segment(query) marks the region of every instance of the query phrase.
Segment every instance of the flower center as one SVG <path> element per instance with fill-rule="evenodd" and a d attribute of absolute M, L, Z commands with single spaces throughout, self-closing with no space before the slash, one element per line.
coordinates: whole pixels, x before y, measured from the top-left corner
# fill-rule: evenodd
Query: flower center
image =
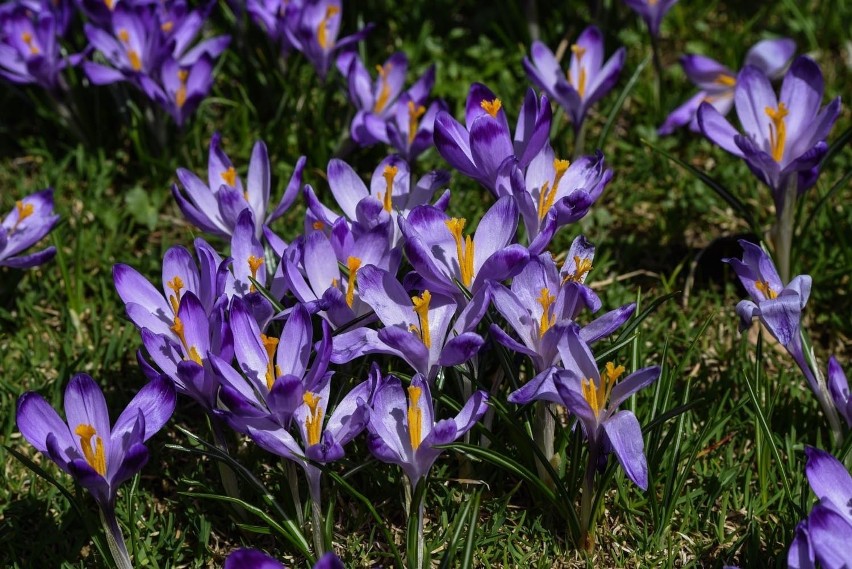
<path fill-rule="evenodd" d="M 392 211 L 392 194 L 393 184 L 399 168 L 395 166 L 386 166 L 383 171 L 382 175 L 386 182 L 386 190 L 384 194 L 385 195 L 379 194 L 379 198 L 383 203 L 384 210 L 389 213 Z"/>
<path fill-rule="evenodd" d="M 589 404 L 597 417 L 602 412 L 610 395 L 612 388 L 625 370 L 624 366 L 615 366 L 613 362 L 607 362 L 601 378 L 597 386 L 593 378 L 583 379 L 581 382 L 583 396 Z"/>
<path fill-rule="evenodd" d="M 171 31 L 174 27 L 174 23 L 173 22 L 169 20 L 161 24 L 161 29 L 162 31 L 167 33 Z"/>
<path fill-rule="evenodd" d="M 268 390 L 271 390 L 277 376 L 281 375 L 280 368 L 274 364 L 274 358 L 276 349 L 279 343 L 279 339 L 274 337 L 267 336 L 264 334 L 260 334 L 260 339 L 267 353 L 267 368 L 265 377 Z"/>
<path fill-rule="evenodd" d="M 362 263 L 361 259 L 356 257 L 350 256 L 347 260 L 347 267 L 349 271 L 349 276 L 346 289 L 345 297 L 347 305 L 351 308 L 354 302 L 355 287 L 357 278 L 357 272 Z"/>
<path fill-rule="evenodd" d="M 431 298 L 431 294 L 427 289 L 419 296 L 411 297 L 414 310 L 417 315 L 420 324 L 419 328 L 413 324 L 410 325 L 410 331 L 418 335 L 428 350 L 431 346 L 431 341 L 428 314 Z"/>
<path fill-rule="evenodd" d="M 421 105 L 417 105 L 412 101 L 408 101 L 408 108 L 409 123 L 408 142 L 410 146 L 416 137 L 419 126 L 419 119 L 425 114 L 426 108 Z"/>
<path fill-rule="evenodd" d="M 123 28 L 118 30 L 118 37 L 123 43 L 128 44 L 128 48 L 126 52 L 129 61 L 132 69 L 139 72 L 142 68 L 142 64 L 140 56 L 136 50 L 129 48 L 130 38 L 130 33 L 125 29 Z"/>
<path fill-rule="evenodd" d="M 319 443 L 320 439 L 322 424 L 322 419 L 323 411 L 318 406 L 321 399 L 314 393 L 310 392 L 306 392 L 303 396 L 303 402 L 309 407 L 309 413 L 305 420 L 305 424 L 307 435 L 307 442 L 308 446 L 313 446 Z"/>
<path fill-rule="evenodd" d="M 539 339 L 553 326 L 555 319 L 551 312 L 552 306 L 556 299 L 555 295 L 552 295 L 548 288 L 542 288 L 539 296 L 537 300 L 542 309 L 542 314 L 539 327 Z"/>
<path fill-rule="evenodd" d="M 571 282 L 582 283 L 587 273 L 591 271 L 593 267 L 591 258 L 582 258 L 576 255 L 573 257 L 575 264 L 575 271 L 566 275 L 563 279 L 562 283 Z"/>
<path fill-rule="evenodd" d="M 29 49 L 31 55 L 36 55 L 40 53 L 39 49 L 33 42 L 33 37 L 31 33 L 25 31 L 25 32 L 21 33 L 21 39 Z"/>
<path fill-rule="evenodd" d="M 490 101 L 484 100 L 480 103 L 481 108 L 485 110 L 492 118 L 496 118 L 496 117 L 502 106 L 502 102 L 498 97 Z"/>
<path fill-rule="evenodd" d="M 230 165 L 225 171 L 220 174 L 221 179 L 230 187 L 236 187 L 236 171 L 234 167 Z"/>
<path fill-rule="evenodd" d="M 323 230 L 325 227 L 325 223 L 321 221 L 314 221 L 312 224 L 312 228 L 315 230 Z"/>
<path fill-rule="evenodd" d="M 178 70 L 177 74 L 180 84 L 175 94 L 175 102 L 178 108 L 182 108 L 186 101 L 187 97 L 187 81 L 189 72 L 186 70 L 180 69 L 182 70 Z"/>
<path fill-rule="evenodd" d="M 768 282 L 764 280 L 759 280 L 755 282 L 755 286 L 764 296 L 766 300 L 771 300 L 777 298 L 778 294 L 774 291 Z"/>
<path fill-rule="evenodd" d="M 420 398 L 422 394 L 422 388 L 413 386 L 407 388 L 409 399 L 409 404 L 407 421 L 408 425 L 409 435 L 412 450 L 416 451 L 419 447 L 422 441 L 422 410 L 419 404 Z"/>
<path fill-rule="evenodd" d="M 538 215 L 540 223 L 543 220 L 547 213 L 554 204 L 560 182 L 571 163 L 567 160 L 554 159 L 553 164 L 555 172 L 552 188 L 548 182 L 544 183 L 539 193 L 538 204 Z"/>
<path fill-rule="evenodd" d="M 770 131 L 770 139 L 771 153 L 772 157 L 776 162 L 780 162 L 783 156 L 786 142 L 786 130 L 785 117 L 790 113 L 783 102 L 779 102 L 777 108 L 765 107 L 765 112 L 771 122 L 769 127 Z"/>
<path fill-rule="evenodd" d="M 262 258 L 250 255 L 247 261 L 251 274 L 251 279 L 257 280 L 257 274 L 260 267 L 264 262 Z M 253 282 L 250 287 L 250 292 L 256 292 L 257 289 Z"/>
<path fill-rule="evenodd" d="M 169 296 L 169 301 L 175 314 L 178 312 L 181 295 L 181 290 L 185 287 L 184 283 L 180 277 L 176 275 L 172 280 L 166 282 L 167 287 L 175 293 Z"/>
<path fill-rule="evenodd" d="M 185 337 L 185 330 L 181 319 L 175 315 L 173 324 L 170 328 L 178 337 L 187 355 L 184 359 L 193 361 L 199 365 L 202 365 L 202 359 L 196 347 L 189 345 Z"/>
<path fill-rule="evenodd" d="M 728 88 L 732 88 L 736 86 L 736 78 L 726 73 L 719 73 L 715 79 L 714 83 Z"/>
<path fill-rule="evenodd" d="M 453 218 L 444 221 L 454 239 L 456 246 L 459 269 L 462 284 L 466 287 L 470 287 L 473 278 L 474 266 L 474 244 L 470 235 L 464 236 L 462 233 L 466 223 L 466 219 L 462 218 Z"/>
<path fill-rule="evenodd" d="M 587 73 L 585 67 L 582 62 L 583 57 L 588 49 L 574 43 L 571 47 L 572 52 L 576 58 L 577 65 L 579 66 L 577 84 L 573 85 L 582 99 L 585 93 L 587 80 Z"/>
<path fill-rule="evenodd" d="M 114 7 L 114 0 L 104 0 L 104 3 L 108 9 L 108 10 L 112 11 Z"/>
<path fill-rule="evenodd" d="M 16 201 L 16 208 L 18 216 L 13 226 L 10 231 L 10 235 L 16 231 L 21 223 L 26 219 L 31 216 L 34 212 L 34 205 L 31 203 L 26 203 L 20 200 Z"/>
<path fill-rule="evenodd" d="M 391 92 L 391 88 L 388 79 L 388 74 L 392 68 L 392 64 L 388 63 L 383 66 L 377 65 L 376 67 L 380 80 L 381 85 L 379 94 L 374 105 L 373 112 L 380 113 L 386 106 L 389 100 Z"/>
<path fill-rule="evenodd" d="M 328 32 L 327 28 L 331 18 L 340 12 L 340 7 L 331 5 L 327 7 L 324 15 L 317 27 L 316 31 L 317 41 L 320 46 L 323 50 L 330 48 L 332 43 L 327 36 Z"/>
<path fill-rule="evenodd" d="M 88 464 L 99 474 L 104 477 L 106 473 L 106 459 L 102 437 L 97 435 L 96 429 L 91 424 L 79 424 L 75 430 L 75 434 L 79 436 L 84 457 Z M 96 435 L 97 437 L 94 451 L 92 448 L 92 440 Z"/>

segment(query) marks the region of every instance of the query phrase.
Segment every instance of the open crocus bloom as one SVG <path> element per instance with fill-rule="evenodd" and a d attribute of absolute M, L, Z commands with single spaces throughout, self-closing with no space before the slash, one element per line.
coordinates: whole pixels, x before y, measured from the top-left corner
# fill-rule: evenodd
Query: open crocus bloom
<path fill-rule="evenodd" d="M 813 447 L 807 446 L 805 450 L 807 456 L 806 473 L 811 488 L 820 501 L 814 506 L 807 518 L 800 523 L 788 553 L 787 564 L 792 569 L 814 569 L 818 565 L 825 569 L 841 569 L 849 567 L 852 562 L 849 545 L 852 540 L 852 512 L 849 507 L 852 502 L 852 477 L 843 464 L 829 453 Z"/>
<path fill-rule="evenodd" d="M 572 324 L 560 340 L 559 347 L 560 356 L 564 367 L 545 381 L 532 381 L 509 396 L 509 402 L 524 404 L 534 400 L 543 400 L 562 404 L 577 417 L 589 442 L 590 451 L 601 457 L 611 451 L 615 453 L 627 476 L 643 490 L 648 489 L 647 467 L 640 424 L 632 411 L 617 409 L 627 398 L 656 380 L 662 371 L 658 366 L 639 369 L 619 382 L 625 368 L 609 362 L 601 373 L 587 343 L 582 340 L 578 326 Z"/>
<path fill-rule="evenodd" d="M 469 431 L 487 410 L 488 395 L 483 391 L 474 392 L 455 418 L 436 421 L 434 414 L 434 405 L 428 382 L 421 374 L 412 377 L 410 386 L 404 389 L 399 379 L 393 376 L 382 377 L 376 389 L 373 400 L 373 407 L 368 426 L 368 445 L 373 455 L 384 462 L 400 465 L 408 478 L 413 489 L 426 475 L 442 451 L 435 447 L 453 442 Z"/>
<path fill-rule="evenodd" d="M 549 103 L 545 95 L 538 99 L 532 89 L 528 90 L 519 116 L 513 139 L 501 100 L 485 85 L 474 83 L 469 90 L 466 105 L 464 127 L 447 112 L 439 112 L 434 123 L 434 142 L 439 153 L 452 166 L 466 176 L 476 180 L 491 191 L 495 192 L 497 175 L 504 160 L 514 158 L 520 168 L 525 168 L 548 140 L 552 115 Z"/>
<path fill-rule="evenodd" d="M 384 327 L 377 331 L 363 327 L 334 336 L 332 363 L 345 363 L 367 354 L 378 353 L 394 355 L 406 361 L 415 371 L 432 380 L 436 377 L 440 368 L 462 364 L 474 356 L 485 342 L 481 337 L 472 331 L 484 315 L 489 301 L 487 287 L 474 295 L 451 328 L 452 320 L 457 311 L 457 304 L 449 297 L 433 293 L 427 289 L 412 296 L 392 274 L 369 265 L 360 269 L 358 276 L 359 293 L 363 302 L 372 307 Z"/>
<path fill-rule="evenodd" d="M 255 143 L 249 164 L 247 180 L 245 187 L 230 159 L 221 148 L 221 134 L 215 133 L 210 142 L 208 165 L 208 183 L 206 184 L 193 173 L 183 168 L 176 170 L 183 192 L 176 183 L 172 188 L 172 192 L 181 210 L 188 220 L 204 231 L 214 235 L 230 237 L 235 230 L 240 213 L 247 208 L 253 212 L 253 233 L 256 238 L 260 238 L 264 227 L 284 214 L 296 198 L 302 182 L 302 174 L 306 160 L 305 156 L 299 159 L 283 196 L 273 211 L 269 213 L 271 176 L 269 159 L 265 144 L 261 140 Z"/>
<path fill-rule="evenodd" d="M 252 549 L 244 548 L 233 551 L 225 560 L 224 569 L 287 569 L 282 563 L 258 550 Z M 324 555 L 313 565 L 313 569 L 344 569 L 344 565 L 334 553 L 330 552 Z"/>
<path fill-rule="evenodd" d="M 658 130 L 658 134 L 663 135 L 671 134 L 675 129 L 688 124 L 690 129 L 696 132 L 700 131 L 696 114 L 698 108 L 702 102 L 708 102 L 723 116 L 727 114 L 733 106 L 737 73 L 726 66 L 708 57 L 695 54 L 687 54 L 680 57 L 680 63 L 687 77 L 699 90 L 696 94 L 672 112 Z M 792 39 L 783 38 L 771 40 L 762 40 L 750 48 L 745 58 L 744 65 L 750 65 L 762 70 L 770 80 L 780 76 L 795 51 L 795 43 Z"/>
<path fill-rule="evenodd" d="M 625 60 L 626 50 L 622 47 L 604 63 L 604 44 L 602 32 L 595 26 L 589 26 L 581 33 L 576 42 L 571 47 L 571 58 L 568 70 L 564 72 L 550 49 L 541 42 L 535 41 L 531 48 L 530 59 L 524 57 L 523 64 L 529 78 L 570 114 L 575 131 L 579 130 L 590 107 L 608 93 L 616 84 Z"/>
<path fill-rule="evenodd" d="M 775 200 L 776 214 L 780 217 L 784 207 L 784 189 L 791 178 L 797 181 L 798 190 L 802 192 L 814 184 L 819 174 L 819 164 L 829 148 L 825 140 L 840 112 L 840 97 L 835 98 L 824 108 L 820 108 L 824 88 L 822 74 L 818 65 L 812 59 L 802 56 L 795 60 L 783 80 L 780 95 L 776 97 L 768 77 L 757 67 L 747 66 L 738 74 L 735 90 L 735 107 L 744 132 L 740 134 L 710 103 L 702 103 L 697 112 L 699 125 L 705 136 L 725 150 L 745 160 L 752 172 L 771 189 Z"/>
<path fill-rule="evenodd" d="M 655 37 L 659 36 L 659 31 L 662 20 L 670 9 L 676 4 L 678 0 L 624 0 L 625 4 L 637 13 L 643 19 L 647 26 L 651 35 Z"/>
<path fill-rule="evenodd" d="M 56 253 L 56 248 L 52 246 L 38 252 L 24 255 L 20 254 L 39 241 L 50 232 L 59 220 L 59 216 L 53 214 L 53 189 L 47 189 L 27 196 L 16 202 L 14 209 L 5 216 L 0 224 L 0 266 L 4 266 L 23 269 L 33 267 L 49 261 Z"/>
<path fill-rule="evenodd" d="M 118 486 L 141 470 L 149 458 L 144 442 L 161 429 L 172 415 L 175 405 L 175 391 L 171 381 L 164 377 L 153 380 L 139 391 L 111 427 L 103 392 L 91 377 L 85 374 L 78 374 L 73 377 L 66 388 L 64 402 L 66 421 L 62 420 L 54 409 L 38 393 L 28 392 L 20 397 L 17 408 L 17 425 L 25 439 L 91 492 L 101 509 L 113 510 Z"/>

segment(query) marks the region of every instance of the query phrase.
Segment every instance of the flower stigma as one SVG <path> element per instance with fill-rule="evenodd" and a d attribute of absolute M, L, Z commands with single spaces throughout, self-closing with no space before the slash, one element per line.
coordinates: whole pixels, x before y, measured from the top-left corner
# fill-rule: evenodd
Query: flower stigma
<path fill-rule="evenodd" d="M 177 315 L 174 318 L 174 323 L 170 328 L 178 337 L 185 351 L 189 356 L 183 359 L 193 361 L 199 365 L 202 365 L 202 360 L 196 346 L 190 346 L 187 341 L 185 335 L 185 330 L 181 319 Z"/>
<path fill-rule="evenodd" d="M 783 156 L 786 142 L 786 127 L 785 118 L 790 113 L 783 102 L 779 102 L 777 108 L 765 107 L 765 113 L 770 119 L 771 123 L 769 128 L 770 132 L 770 139 L 771 153 L 772 157 L 776 162 L 780 162 Z"/>
<path fill-rule="evenodd" d="M 755 283 L 755 287 L 763 294 L 766 300 L 771 300 L 777 298 L 778 294 L 773 290 L 771 286 L 767 281 L 763 280 L 757 280 Z"/>
<path fill-rule="evenodd" d="M 553 205 L 558 191 L 558 187 L 560 182 L 570 165 L 569 160 L 553 159 L 553 165 L 555 172 L 552 188 L 547 181 L 543 185 L 540 191 L 538 201 L 538 215 L 540 223 Z"/>
<path fill-rule="evenodd" d="M 570 49 L 576 58 L 576 61 L 579 66 L 578 78 L 577 85 L 574 85 L 580 97 L 583 98 L 585 93 L 587 78 L 587 73 L 585 67 L 582 62 L 583 57 L 588 49 L 576 44 L 573 44 Z M 569 82 L 572 83 L 569 76 Z"/>
<path fill-rule="evenodd" d="M 612 388 L 625 370 L 624 366 L 615 366 L 613 362 L 607 362 L 605 368 L 597 386 L 593 378 L 583 379 L 581 382 L 583 396 L 598 417 L 605 406 L 611 392 Z"/>
<path fill-rule="evenodd" d="M 260 267 L 264 262 L 262 258 L 250 255 L 247 261 L 250 269 L 252 279 L 257 281 L 257 273 Z M 256 286 L 252 283 L 250 286 L 250 292 L 256 292 L 257 290 Z"/>
<path fill-rule="evenodd" d="M 383 203 L 384 210 L 389 213 L 392 211 L 392 194 L 393 184 L 399 168 L 395 166 L 385 166 L 382 175 L 384 177 L 386 184 L 386 190 L 384 194 L 379 194 L 379 198 Z"/>
<path fill-rule="evenodd" d="M 80 437 L 80 443 L 86 462 L 99 474 L 104 477 L 106 473 L 106 459 L 102 437 L 98 435 L 94 450 L 93 452 L 91 441 L 97 434 L 96 430 L 91 424 L 79 424 L 75 430 L 75 434 Z"/>
<path fill-rule="evenodd" d="M 274 365 L 274 355 L 279 342 L 278 338 L 268 336 L 264 334 L 260 334 L 260 340 L 263 345 L 267 355 L 267 368 L 265 378 L 268 390 L 271 390 L 277 376 L 281 376 L 281 371 L 279 366 Z"/>
<path fill-rule="evenodd" d="M 556 297 L 552 294 L 548 288 L 542 288 L 539 296 L 537 300 L 542 309 L 542 314 L 539 327 L 539 339 L 553 326 L 555 319 L 551 312 L 552 306 L 556 299 Z"/>
<path fill-rule="evenodd" d="M 502 107 L 502 102 L 498 97 L 490 101 L 486 100 L 481 101 L 480 106 L 493 118 L 495 118 Z"/>
<path fill-rule="evenodd" d="M 575 270 L 564 277 L 562 283 L 571 282 L 582 283 L 586 275 L 591 271 L 593 267 L 591 259 L 576 255 L 573 257 L 575 264 Z"/>
<path fill-rule="evenodd" d="M 412 450 L 416 451 L 419 447 L 422 441 L 422 410 L 419 403 L 422 392 L 422 388 L 410 385 L 407 389 L 409 398 L 409 404 L 407 421 L 408 425 L 409 435 Z"/>
<path fill-rule="evenodd" d="M 10 235 L 16 231 L 20 224 L 34 213 L 34 205 L 31 203 L 26 203 L 20 200 L 16 200 L 16 209 L 18 217 L 14 224 L 9 233 Z"/>
<path fill-rule="evenodd" d="M 407 106 L 408 108 L 409 125 L 408 140 L 409 145 L 411 145 L 416 137 L 419 126 L 419 120 L 425 113 L 426 109 L 424 106 L 415 104 L 413 101 L 409 101 Z"/>
<path fill-rule="evenodd" d="M 420 296 L 415 296 L 411 297 L 415 313 L 417 314 L 420 324 L 419 330 L 415 324 L 410 325 L 410 331 L 418 335 L 428 350 L 431 346 L 431 341 L 428 314 L 431 298 L 431 294 L 428 290 L 424 290 Z"/>
<path fill-rule="evenodd" d="M 357 278 L 357 271 L 361 266 L 362 262 L 360 258 L 352 256 L 349 256 L 347 260 L 347 266 L 349 273 L 345 295 L 345 299 L 348 306 L 351 308 L 354 302 L 355 287 Z"/>
<path fill-rule="evenodd" d="M 462 284 L 466 287 L 470 287 L 473 278 L 474 266 L 474 244 L 470 235 L 463 237 L 463 232 L 466 222 L 466 218 L 453 218 L 444 221 L 454 239 L 456 246 L 459 269 Z"/>
<path fill-rule="evenodd" d="M 174 295 L 170 294 L 168 298 L 174 313 L 177 314 L 181 296 L 181 291 L 185 286 L 180 276 L 175 275 L 172 280 L 166 282 L 166 286 L 174 292 Z"/>
<path fill-rule="evenodd" d="M 317 41 L 321 48 L 325 50 L 332 46 L 328 38 L 327 26 L 328 26 L 331 18 L 340 12 L 340 7 L 331 5 L 327 7 L 325 13 L 316 30 Z"/>
<path fill-rule="evenodd" d="M 378 113 L 382 112 L 390 99 L 391 89 L 388 79 L 388 74 L 392 68 L 392 64 L 388 63 L 385 66 L 377 65 L 376 68 L 380 81 L 381 85 L 379 94 L 374 105 L 373 112 Z"/>
<path fill-rule="evenodd" d="M 309 407 L 309 413 L 305 420 L 305 424 L 307 436 L 307 442 L 308 446 L 313 446 L 319 443 L 320 439 L 322 424 L 322 419 L 323 411 L 317 407 L 321 399 L 315 393 L 308 391 L 303 396 L 303 402 Z"/>

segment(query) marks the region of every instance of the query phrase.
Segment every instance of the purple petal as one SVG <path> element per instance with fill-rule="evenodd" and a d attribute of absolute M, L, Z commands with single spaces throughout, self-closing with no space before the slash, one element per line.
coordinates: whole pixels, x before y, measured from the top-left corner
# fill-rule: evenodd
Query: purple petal
<path fill-rule="evenodd" d="M 132 428 L 132 424 L 136 421 L 137 415 L 141 412 L 144 417 L 145 430 L 141 440 L 146 441 L 163 427 L 171 417 L 176 403 L 176 395 L 174 386 L 171 380 L 163 376 L 158 379 L 148 383 L 137 393 L 116 421 L 112 433 L 113 440 Z"/>
<path fill-rule="evenodd" d="M 62 420 L 54 409 L 46 402 L 42 396 L 34 392 L 27 392 L 20 397 L 17 404 L 16 419 L 19 431 L 29 443 L 39 451 L 43 453 L 47 453 L 47 441 L 48 435 L 52 434 L 56 437 L 58 448 L 63 449 L 74 448 L 75 444 L 69 431 L 68 425 Z"/>
<path fill-rule="evenodd" d="M 101 389 L 91 377 L 83 373 L 73 376 L 65 391 L 64 405 L 69 428 L 73 433 L 80 424 L 93 426 L 98 437 L 102 437 L 106 446 L 111 431 L 107 406 Z"/>
<path fill-rule="evenodd" d="M 805 471 L 810 485 L 815 494 L 822 500 L 831 502 L 835 507 L 847 512 L 852 498 L 852 477 L 843 464 L 830 454 L 814 447 L 806 446 L 805 451 L 807 458 Z"/>
<path fill-rule="evenodd" d="M 648 469 L 644 451 L 644 443 L 642 437 L 641 426 L 633 413 L 629 411 L 620 411 L 604 421 L 603 426 L 613 450 L 627 475 L 633 482 L 643 490 L 647 490 L 648 484 Z"/>

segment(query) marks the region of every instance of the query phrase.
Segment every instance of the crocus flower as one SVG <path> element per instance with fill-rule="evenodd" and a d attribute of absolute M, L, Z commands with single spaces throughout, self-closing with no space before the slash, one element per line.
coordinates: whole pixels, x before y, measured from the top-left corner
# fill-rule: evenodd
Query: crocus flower
<path fill-rule="evenodd" d="M 852 428 L 852 397 L 850 397 L 850 393 L 848 381 L 844 372 L 836 358 L 832 356 L 829 360 L 828 369 L 828 385 L 831 396 L 839 413 L 845 420 L 850 428 Z"/>
<path fill-rule="evenodd" d="M 232 270 L 226 272 L 224 287 L 225 293 L 229 298 L 235 296 L 244 296 L 258 292 L 257 287 L 252 280 L 256 281 L 261 287 L 265 287 L 267 279 L 266 264 L 263 247 L 255 234 L 256 226 L 253 213 L 250 209 L 246 208 L 238 216 L 237 222 L 231 240 L 231 255 L 226 264 Z"/>
<path fill-rule="evenodd" d="M 413 376 L 409 386 L 404 390 L 399 379 L 393 376 L 382 377 L 376 389 L 373 400 L 373 407 L 368 426 L 368 445 L 372 454 L 382 461 L 400 466 L 408 478 L 413 489 L 426 475 L 443 450 L 435 447 L 453 442 L 469 431 L 487 410 L 488 396 L 484 391 L 476 391 L 454 418 L 436 421 L 429 383 L 421 374 Z"/>
<path fill-rule="evenodd" d="M 116 264 L 113 268 L 113 279 L 116 290 L 124 303 L 128 317 L 139 329 L 147 328 L 156 334 L 169 335 L 183 295 L 188 292 L 195 294 L 207 315 L 213 312 L 215 303 L 224 292 L 224 275 L 221 271 L 222 259 L 216 251 L 201 238 L 194 240 L 198 264 L 187 249 L 181 246 L 169 248 L 163 258 L 162 271 L 162 293 L 136 270 L 125 264 Z"/>
<path fill-rule="evenodd" d="M 466 125 L 462 125 L 446 112 L 439 112 L 434 123 L 434 140 L 437 150 L 448 163 L 463 174 L 477 181 L 491 191 L 495 191 L 497 175 L 502 164 L 509 158 L 516 159 L 520 168 L 525 168 L 548 140 L 552 113 L 546 96 L 542 95 L 541 99 L 537 99 L 533 90 L 528 90 L 519 116 L 513 140 L 501 101 L 488 87 L 474 82 L 469 91 L 466 103 L 465 119 Z"/>
<path fill-rule="evenodd" d="M 708 102 L 724 117 L 733 106 L 737 73 L 726 66 L 708 57 L 695 54 L 685 54 L 680 59 L 680 63 L 688 79 L 700 90 L 670 114 L 658 131 L 659 135 L 671 134 L 675 129 L 688 124 L 690 129 L 696 132 L 700 131 L 696 115 L 697 110 L 702 102 Z M 780 75 L 795 52 L 795 42 L 787 38 L 763 40 L 751 47 L 745 57 L 744 65 L 751 65 L 763 71 L 766 76 L 773 80 Z"/>
<path fill-rule="evenodd" d="M 322 79 L 325 79 L 333 57 L 337 52 L 353 46 L 364 38 L 372 28 L 371 24 L 356 33 L 338 40 L 338 36 L 342 17 L 342 5 L 341 0 L 305 0 L 294 27 L 286 26 L 284 30 L 292 46 L 306 56 Z"/>
<path fill-rule="evenodd" d="M 436 100 L 429 103 L 427 99 L 429 94 L 427 90 L 418 90 L 417 87 L 423 82 L 422 78 L 415 86 L 402 94 L 396 104 L 391 118 L 387 124 L 387 134 L 390 145 L 408 161 L 413 161 L 423 152 L 433 145 L 434 123 L 438 113 L 448 111 L 448 105 L 442 100 Z"/>
<path fill-rule="evenodd" d="M 852 477 L 843 464 L 830 454 L 822 450 L 807 446 L 805 450 L 807 456 L 806 473 L 811 488 L 820 501 L 814 506 L 808 517 L 800 523 L 796 530 L 796 534 L 788 552 L 787 565 L 792 569 L 813 569 L 818 565 L 825 569 L 841 569 L 852 565 L 852 555 L 848 546 L 852 538 L 852 513 L 849 506 L 852 501 Z"/>
<path fill-rule="evenodd" d="M 281 52 L 284 56 L 294 48 L 286 32 L 287 28 L 293 28 L 300 17 L 303 1 L 299 0 L 290 0 L 286 2 L 279 0 L 248 0 L 246 4 L 246 11 L 254 22 L 265 30 L 270 39 L 278 45 Z"/>
<path fill-rule="evenodd" d="M 790 180 L 797 181 L 798 192 L 803 192 L 815 183 L 819 173 L 819 163 L 829 148 L 825 140 L 840 111 L 840 97 L 835 98 L 824 108 L 820 108 L 823 92 L 823 78 L 819 67 L 812 59 L 802 56 L 796 59 L 783 79 L 780 95 L 776 98 L 768 77 L 757 67 L 745 66 L 738 76 L 735 91 L 735 106 L 744 134 L 739 133 L 710 103 L 702 103 L 698 110 L 698 123 L 704 135 L 725 150 L 745 160 L 752 172 L 772 190 L 777 214 L 780 218 L 784 208 L 784 189 Z"/>
<path fill-rule="evenodd" d="M 174 184 L 171 191 L 181 210 L 190 221 L 204 231 L 218 236 L 229 237 L 233 235 L 240 213 L 247 208 L 253 212 L 255 238 L 261 238 L 263 227 L 282 216 L 294 202 L 301 184 L 306 158 L 300 157 L 282 198 L 273 211 L 269 213 L 271 177 L 269 160 L 266 145 L 261 141 L 255 142 L 249 164 L 245 187 L 230 159 L 221 147 L 221 135 L 217 133 L 210 139 L 207 184 L 187 169 L 179 168 L 176 173 L 181 186 Z"/>
<path fill-rule="evenodd" d="M 625 4 L 637 13 L 645 22 L 651 35 L 656 38 L 659 34 L 659 29 L 662 21 L 668 11 L 676 4 L 678 0 L 624 0 Z"/>
<path fill-rule="evenodd" d="M 20 254 L 42 239 L 58 222 L 59 216 L 53 214 L 53 189 L 46 189 L 25 197 L 17 201 L 13 210 L 6 215 L 0 225 L 0 266 L 5 266 L 22 269 L 29 268 L 42 264 L 52 259 L 56 252 L 56 248 L 51 246 L 39 252 L 28 254 Z"/>
<path fill-rule="evenodd" d="M 66 68 L 78 65 L 85 56 L 86 52 L 66 56 L 62 56 L 59 41 L 62 31 L 61 24 L 53 12 L 46 10 L 33 13 L 28 6 L 21 4 L 0 18 L 0 76 L 13 83 L 20 84 L 28 84 L 35 83 L 50 91 L 55 91 L 65 87 L 60 74 Z"/>
<path fill-rule="evenodd" d="M 499 281 L 512 277 L 522 269 L 529 257 L 529 252 L 523 246 L 513 243 L 518 221 L 518 208 L 512 196 L 503 196 L 483 216 L 473 236 L 464 234 L 466 219 L 449 217 L 441 210 L 433 206 L 421 206 L 413 210 L 406 219 L 400 218 L 400 227 L 405 237 L 405 251 L 418 276 L 431 291 L 454 297 L 462 304 L 466 298 L 457 285 L 456 281 L 474 294 L 489 282 Z"/>
<path fill-rule="evenodd" d="M 81 373 L 74 376 L 66 387 L 64 402 L 66 421 L 62 420 L 42 396 L 34 392 L 28 392 L 20 397 L 17 407 L 17 425 L 27 441 L 90 491 L 102 509 L 114 508 L 117 487 L 138 472 L 148 460 L 148 452 L 143 443 L 161 429 L 170 418 L 175 406 L 175 391 L 171 381 L 164 377 L 153 380 L 140 390 L 111 427 L 105 399 L 100 388 L 90 376 Z"/>
<path fill-rule="evenodd" d="M 615 85 L 625 61 L 626 50 L 622 47 L 604 63 L 604 42 L 602 32 L 595 26 L 589 26 L 579 36 L 576 43 L 571 46 L 571 59 L 567 73 L 563 71 L 551 50 L 544 44 L 538 41 L 534 42 L 531 48 L 530 58 L 524 58 L 523 65 L 530 80 L 560 105 L 571 117 L 575 132 L 579 132 L 589 108 L 609 92 Z"/>
<path fill-rule="evenodd" d="M 484 315 L 488 305 L 489 296 L 486 288 L 474 295 L 451 328 L 451 322 L 457 311 L 457 305 L 452 298 L 425 290 L 418 295 L 411 295 L 390 273 L 369 265 L 358 271 L 358 284 L 361 300 L 372 307 L 384 327 L 377 331 L 362 327 L 334 336 L 332 363 L 345 363 L 367 354 L 379 353 L 394 355 L 404 360 L 418 373 L 431 380 L 435 378 L 440 368 L 462 364 L 474 356 L 484 343 L 482 337 L 472 331 Z"/>
<path fill-rule="evenodd" d="M 644 491 L 648 488 L 647 466 L 641 430 L 638 420 L 631 411 L 617 409 L 626 399 L 658 378 L 662 370 L 657 366 L 643 368 L 618 381 L 625 370 L 623 366 L 616 366 L 611 362 L 607 363 L 603 372 L 599 372 L 597 363 L 587 343 L 582 339 L 579 326 L 573 324 L 560 339 L 559 348 L 563 369 L 553 377 L 553 382 L 531 382 L 509 395 L 509 402 L 524 404 L 534 400 L 544 400 L 562 404 L 577 417 L 589 442 L 591 454 L 597 457 L 605 456 L 610 451 L 614 452 L 628 477 Z"/>
<path fill-rule="evenodd" d="M 286 569 L 286 566 L 277 560 L 257 550 L 253 549 L 244 548 L 233 551 L 225 560 L 224 569 Z M 313 569 L 344 569 L 344 565 L 333 552 L 329 552 L 324 555 L 313 565 Z"/>

